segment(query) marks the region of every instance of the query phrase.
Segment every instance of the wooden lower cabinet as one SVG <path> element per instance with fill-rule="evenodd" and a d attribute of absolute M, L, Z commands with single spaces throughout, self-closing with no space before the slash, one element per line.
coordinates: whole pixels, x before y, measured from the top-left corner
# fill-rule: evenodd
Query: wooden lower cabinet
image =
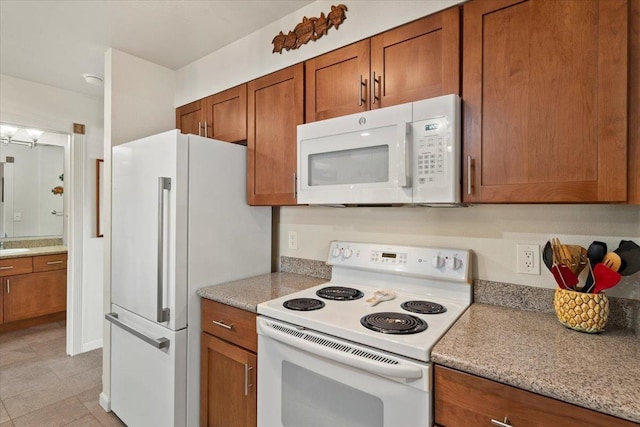
<path fill-rule="evenodd" d="M 201 426 L 216 427 L 242 427 L 257 426 L 257 386 L 256 382 L 257 374 L 257 354 L 202 332 L 201 353 Z"/>
<path fill-rule="evenodd" d="M 14 276 L 8 276 L 3 279 L 3 319 L 4 323 L 41 316 L 66 310 L 67 280 L 67 270 L 53 270 L 51 271 L 39 272 Z"/>
<path fill-rule="evenodd" d="M 493 420 L 517 427 L 624 427 L 639 426 L 634 423 L 523 390 L 479 377 L 440 366 L 434 365 L 434 404 L 436 425 L 444 427 L 460 427 L 500 425 L 491 422 Z"/>
<path fill-rule="evenodd" d="M 257 354 L 256 314 L 203 298 L 202 305 L 201 364 L 200 427 L 255 427 L 257 423 Z"/>

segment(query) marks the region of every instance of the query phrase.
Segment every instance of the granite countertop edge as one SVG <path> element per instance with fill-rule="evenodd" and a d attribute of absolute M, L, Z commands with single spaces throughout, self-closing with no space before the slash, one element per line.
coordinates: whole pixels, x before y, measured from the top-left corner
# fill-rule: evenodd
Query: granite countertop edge
<path fill-rule="evenodd" d="M 637 359 L 640 352 L 640 338 L 630 330 L 617 330 L 605 331 L 599 334 L 587 334 L 571 330 L 561 325 L 553 314 L 528 311 L 520 309 L 474 303 L 467 310 L 433 348 L 431 358 L 434 363 L 565 402 L 635 422 L 640 422 L 640 389 L 636 386 L 640 378 L 640 364 Z M 616 348 L 617 358 L 610 360 L 612 348 Z"/>
<path fill-rule="evenodd" d="M 255 313 L 257 312 L 257 305 L 263 302 L 283 296 L 320 284 L 326 282 L 328 279 L 285 272 L 274 272 L 209 286 L 198 289 L 197 296 Z"/>
<path fill-rule="evenodd" d="M 68 251 L 67 247 L 63 245 L 59 245 L 57 246 L 51 246 L 31 248 L 27 248 L 28 251 L 18 253 L 8 254 L 0 254 L 0 259 L 8 259 L 28 257 L 35 256 L 46 255 L 50 255 L 63 253 L 67 253 Z"/>

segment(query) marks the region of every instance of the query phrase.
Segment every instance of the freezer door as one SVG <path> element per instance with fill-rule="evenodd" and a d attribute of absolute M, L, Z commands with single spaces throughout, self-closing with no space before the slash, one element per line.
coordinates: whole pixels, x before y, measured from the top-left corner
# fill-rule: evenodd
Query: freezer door
<path fill-rule="evenodd" d="M 133 314 L 116 305 L 112 305 L 112 312 L 106 315 L 111 324 L 111 407 L 118 417 L 129 426 L 140 426 L 169 427 L 186 425 L 186 385 L 187 329 L 175 332 Z"/>
<path fill-rule="evenodd" d="M 111 292 L 112 302 L 149 320 L 176 330 L 186 327 L 187 269 L 187 246 L 188 145 L 187 137 L 174 130 L 117 146 L 113 148 L 112 219 L 112 271 Z"/>

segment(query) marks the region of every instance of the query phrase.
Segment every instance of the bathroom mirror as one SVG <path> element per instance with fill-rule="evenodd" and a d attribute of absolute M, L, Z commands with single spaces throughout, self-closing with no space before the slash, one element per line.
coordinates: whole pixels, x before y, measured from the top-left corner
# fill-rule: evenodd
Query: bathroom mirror
<path fill-rule="evenodd" d="M 32 141 L 24 129 L 19 129 L 10 142 L 5 136 L 0 144 L 0 238 L 35 237 L 63 237 L 64 229 L 64 191 L 65 149 L 68 145 L 69 135 L 46 132 L 40 136 L 35 144 L 22 144 L 15 141 Z"/>

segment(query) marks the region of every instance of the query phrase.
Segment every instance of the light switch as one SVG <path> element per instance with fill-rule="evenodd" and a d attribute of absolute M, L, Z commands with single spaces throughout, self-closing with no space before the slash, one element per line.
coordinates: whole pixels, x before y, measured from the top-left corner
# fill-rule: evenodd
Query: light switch
<path fill-rule="evenodd" d="M 14 212 L 14 216 L 13 219 L 16 223 L 17 222 L 21 221 L 21 212 Z"/>

